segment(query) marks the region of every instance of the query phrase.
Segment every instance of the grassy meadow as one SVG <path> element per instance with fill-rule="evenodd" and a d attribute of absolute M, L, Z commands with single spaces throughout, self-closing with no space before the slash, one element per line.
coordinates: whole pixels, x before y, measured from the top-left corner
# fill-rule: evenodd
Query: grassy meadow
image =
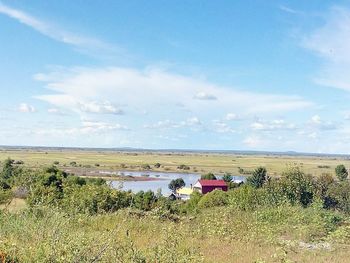
<path fill-rule="evenodd" d="M 334 170 L 337 165 L 341 163 L 348 167 L 350 166 L 350 160 L 339 157 L 288 156 L 266 155 L 250 155 L 216 154 L 184 153 L 170 153 L 136 152 L 83 151 L 75 150 L 73 151 L 63 150 L 40 151 L 31 149 L 25 150 L 0 150 L 0 161 L 10 157 L 16 160 L 22 160 L 29 167 L 37 168 L 50 165 L 57 160 L 60 167 L 69 167 L 71 162 L 76 162 L 81 168 L 93 167 L 97 164 L 104 169 L 135 170 L 141 170 L 143 164 L 149 164 L 154 171 L 167 171 L 172 172 L 179 171 L 178 166 L 183 164 L 189 166 L 191 169 L 184 172 L 205 173 L 212 172 L 218 174 L 228 172 L 237 175 L 239 174 L 239 167 L 249 172 L 260 166 L 266 167 L 270 176 L 279 176 L 288 165 L 296 165 L 302 168 L 305 173 L 317 176 L 326 173 L 334 174 Z M 155 163 L 160 163 L 161 167 L 157 168 L 153 167 Z"/>
<path fill-rule="evenodd" d="M 0 262 L 131 262 L 135 263 L 202 262 L 272 263 L 311 262 L 349 262 L 350 254 L 350 181 L 346 178 L 341 180 L 333 175 L 335 166 L 341 163 L 349 166 L 348 160 L 332 158 L 252 155 L 139 153 L 83 151 L 51 151 L 45 152 L 32 150 L 14 151 L 0 151 L 0 187 Z M 259 187 L 248 184 L 234 186 L 227 192 L 217 190 L 205 195 L 194 193 L 188 201 L 177 200 L 173 201 L 152 192 L 131 193 L 110 188 L 102 179 L 84 178 L 65 173 L 62 169 L 72 167 L 71 162 L 76 162 L 75 167 L 89 167 L 93 169 L 122 169 L 138 170 L 148 163 L 156 171 L 179 171 L 178 166 L 184 164 L 191 168 L 185 172 L 239 173 L 239 167 L 248 171 L 264 165 L 272 178 Z M 162 165 L 158 168 L 154 167 L 155 162 Z M 17 161 L 5 160 L 8 156 Z M 18 159 L 25 163 L 17 164 Z"/>

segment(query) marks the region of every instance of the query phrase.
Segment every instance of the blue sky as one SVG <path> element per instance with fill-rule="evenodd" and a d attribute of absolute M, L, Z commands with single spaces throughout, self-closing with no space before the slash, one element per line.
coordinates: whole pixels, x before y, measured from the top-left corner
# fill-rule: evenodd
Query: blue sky
<path fill-rule="evenodd" d="M 76 146 L 81 147 L 120 147 L 289 151 L 336 153 L 350 153 L 350 15 L 350 1 L 198 1 L 67 1 L 48 1 L 0 0 L 0 145 Z"/>

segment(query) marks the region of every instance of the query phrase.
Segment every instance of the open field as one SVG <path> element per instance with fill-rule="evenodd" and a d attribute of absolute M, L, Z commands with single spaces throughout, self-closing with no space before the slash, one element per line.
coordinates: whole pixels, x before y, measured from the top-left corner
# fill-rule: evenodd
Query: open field
<path fill-rule="evenodd" d="M 188 153 L 166 153 L 144 152 L 122 152 L 102 151 L 54 150 L 46 151 L 31 149 L 24 149 L 22 150 L 0 150 L 0 161 L 10 157 L 16 160 L 23 160 L 26 166 L 37 168 L 38 167 L 51 165 L 53 162 L 58 161 L 61 168 L 65 169 L 72 167 L 71 163 L 76 162 L 76 166 L 82 169 L 82 173 L 91 169 L 118 170 L 143 170 L 142 165 L 149 164 L 152 170 L 157 171 L 179 172 L 178 166 L 183 164 L 189 166 L 190 170 L 185 170 L 182 172 L 201 173 L 213 172 L 217 174 L 227 172 L 238 175 L 240 167 L 249 172 L 260 165 L 266 167 L 270 176 L 277 176 L 281 174 L 288 165 L 299 165 L 305 173 L 318 176 L 324 173 L 334 174 L 334 169 L 336 165 L 343 164 L 348 167 L 350 166 L 350 159 L 343 157 L 327 157 L 305 156 L 267 155 L 251 155 Z M 155 163 L 160 163 L 161 167 L 157 168 L 153 167 Z"/>

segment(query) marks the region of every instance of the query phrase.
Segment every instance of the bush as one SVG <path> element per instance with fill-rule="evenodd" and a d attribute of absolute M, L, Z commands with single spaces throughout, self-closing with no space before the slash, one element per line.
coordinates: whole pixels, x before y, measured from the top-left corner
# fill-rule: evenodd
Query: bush
<path fill-rule="evenodd" d="M 145 191 L 141 191 L 139 192 L 133 196 L 133 200 L 132 205 L 136 208 L 142 210 L 148 211 L 152 209 L 154 205 L 157 201 L 157 198 L 153 192 L 151 191 L 143 192 Z"/>
<path fill-rule="evenodd" d="M 149 164 L 143 164 L 141 167 L 142 169 L 147 170 L 151 170 L 151 168 Z"/>
<path fill-rule="evenodd" d="M 194 191 L 191 195 L 189 200 L 185 203 L 184 208 L 185 212 L 196 212 L 198 208 L 198 204 L 203 196 L 202 194 L 196 191 Z"/>
<path fill-rule="evenodd" d="M 177 169 L 186 170 L 190 170 L 190 166 L 183 164 L 182 164 L 178 166 Z"/>
<path fill-rule="evenodd" d="M 222 179 L 227 183 L 230 183 L 231 182 L 233 178 L 231 174 L 230 173 L 226 173 L 224 174 Z"/>
<path fill-rule="evenodd" d="M 290 202 L 292 204 L 296 204 L 298 203 L 304 206 L 306 206 L 312 203 L 313 199 L 316 189 L 314 184 L 313 179 L 310 175 L 306 175 L 297 167 L 291 167 L 285 172 L 284 172 L 282 177 L 279 182 L 282 193 Z"/>
<path fill-rule="evenodd" d="M 215 190 L 209 193 L 208 193 L 201 198 L 198 203 L 198 207 L 201 208 L 206 208 L 220 206 L 224 206 L 228 204 L 228 193 L 221 190 Z"/>
<path fill-rule="evenodd" d="M 339 165 L 335 168 L 336 177 L 337 176 L 340 181 L 342 181 L 346 180 L 348 176 L 348 172 L 346 168 L 343 164 Z"/>
<path fill-rule="evenodd" d="M 335 208 L 343 211 L 349 214 L 350 210 L 350 183 L 347 181 L 341 181 L 343 182 L 334 183 L 330 185 L 327 191 L 325 199 L 325 207 L 328 208 Z"/>
<path fill-rule="evenodd" d="M 201 175 L 201 179 L 212 180 L 216 180 L 217 179 L 216 176 L 212 173 L 209 173 Z"/>
<path fill-rule="evenodd" d="M 75 186 L 67 187 L 64 191 L 64 197 L 61 201 L 61 205 L 64 210 L 73 213 L 80 213 L 95 214 L 100 213 L 113 212 L 119 209 L 124 208 L 130 206 L 131 202 L 131 194 L 127 192 L 118 191 L 112 189 L 107 186 L 100 186 L 88 184 L 81 186 Z"/>
<path fill-rule="evenodd" d="M 247 178 L 247 183 L 253 187 L 255 188 L 259 188 L 263 186 L 268 179 L 267 174 L 267 172 L 265 168 L 263 167 L 258 167 L 258 168 L 254 170 L 252 176 Z"/>

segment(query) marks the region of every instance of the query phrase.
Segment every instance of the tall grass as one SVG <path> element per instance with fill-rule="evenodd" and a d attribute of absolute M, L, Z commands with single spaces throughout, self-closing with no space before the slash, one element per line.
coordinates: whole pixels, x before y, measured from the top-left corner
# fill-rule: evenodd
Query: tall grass
<path fill-rule="evenodd" d="M 26 209 L 16 214 L 0 212 L 0 252 L 15 262 L 252 262 L 259 259 L 263 262 L 281 262 L 285 259 L 296 260 L 309 260 L 309 250 L 300 249 L 301 242 L 315 244 L 322 242 L 331 242 L 333 248 L 339 248 L 344 241 L 350 239 L 350 228 L 343 228 L 345 219 L 339 215 L 316 207 L 303 208 L 298 206 L 285 205 L 272 208 L 261 208 L 254 211 L 246 211 L 238 208 L 218 207 L 202 210 L 195 216 L 185 216 L 176 222 L 162 219 L 155 211 L 139 213 L 135 210 L 124 209 L 114 213 L 93 216 L 85 214 L 70 214 L 50 208 L 36 208 Z M 321 260 L 331 259 L 332 255 L 331 251 L 325 250 L 311 251 Z M 340 255 L 337 262 L 343 262 Z M 298 254 L 291 252 L 298 250 Z"/>

